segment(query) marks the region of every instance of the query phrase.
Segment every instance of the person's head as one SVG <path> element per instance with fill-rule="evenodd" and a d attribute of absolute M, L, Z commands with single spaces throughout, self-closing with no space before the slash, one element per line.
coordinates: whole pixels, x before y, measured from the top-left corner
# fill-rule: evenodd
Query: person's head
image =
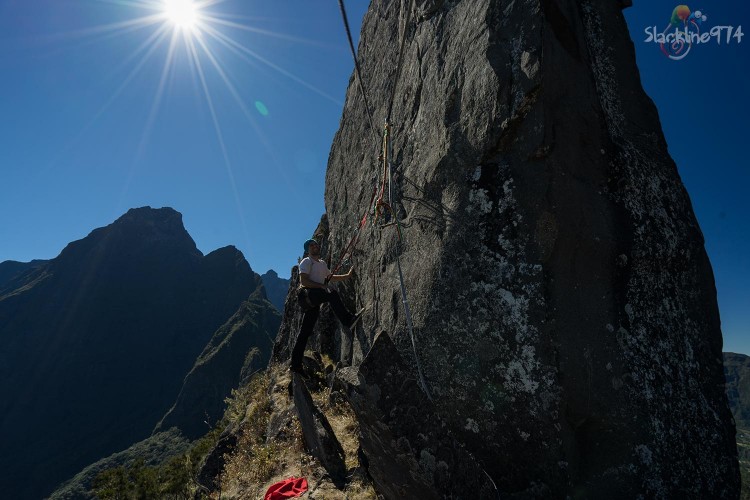
<path fill-rule="evenodd" d="M 317 258 L 320 254 L 320 246 L 317 241 L 313 239 L 308 239 L 310 240 L 305 241 L 303 246 L 304 248 L 304 252 L 305 256 L 310 255 Z"/>

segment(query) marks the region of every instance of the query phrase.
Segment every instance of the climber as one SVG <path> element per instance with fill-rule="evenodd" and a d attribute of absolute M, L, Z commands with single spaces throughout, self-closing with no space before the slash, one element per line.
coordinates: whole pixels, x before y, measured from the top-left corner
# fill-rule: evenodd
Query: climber
<path fill-rule="evenodd" d="M 346 280 L 352 276 L 352 268 L 348 273 L 335 275 L 330 272 L 326 263 L 320 257 L 320 246 L 317 241 L 311 239 L 304 242 L 304 259 L 299 263 L 300 286 L 298 290 L 298 301 L 304 312 L 302 324 L 297 340 L 292 351 L 290 370 L 302 374 L 302 360 L 307 341 L 312 333 L 319 314 L 321 303 L 329 302 L 336 316 L 343 325 L 350 329 L 354 326 L 361 317 L 364 308 L 353 315 L 344 305 L 336 291 L 328 288 L 328 283 Z"/>

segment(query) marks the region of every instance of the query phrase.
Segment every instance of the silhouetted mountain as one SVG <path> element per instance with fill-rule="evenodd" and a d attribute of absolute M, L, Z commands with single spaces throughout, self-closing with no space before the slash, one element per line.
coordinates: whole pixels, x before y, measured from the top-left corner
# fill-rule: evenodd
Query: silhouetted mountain
<path fill-rule="evenodd" d="M 723 353 L 726 390 L 729 401 L 730 408 L 735 420 L 736 426 L 742 428 L 750 430 L 750 359 L 747 355 L 727 352 Z"/>
<path fill-rule="evenodd" d="M 285 299 L 288 291 L 290 280 L 281 278 L 278 275 L 274 270 L 270 270 L 261 276 L 266 292 L 268 299 L 279 311 L 283 311 Z"/>
<path fill-rule="evenodd" d="M 46 260 L 33 260 L 29 262 L 5 261 L 0 263 L 0 296 L 5 289 L 13 286 L 11 282 L 20 278 L 21 280 L 25 273 L 31 272 L 49 262 Z"/>
<path fill-rule="evenodd" d="M 265 367 L 269 358 L 273 341 L 279 327 L 281 315 L 265 296 L 263 287 L 258 287 L 227 322 L 217 330 L 187 375 L 175 404 L 158 424 L 152 436 L 131 446 L 126 450 L 115 453 L 90 465 L 58 487 L 52 495 L 52 499 L 94 498 L 91 488 L 96 475 L 106 469 L 122 465 L 127 466 L 141 460 L 147 465 L 159 465 L 184 452 L 186 443 L 201 437 L 219 421 L 224 413 L 227 399 L 232 395 L 232 391 L 246 382 L 250 375 Z"/>
<path fill-rule="evenodd" d="M 214 333 L 253 291 L 263 294 L 261 280 L 235 247 L 226 247 L 203 256 L 183 227 L 181 214 L 169 208 L 157 209 L 146 208 L 132 209 L 109 226 L 92 231 L 87 237 L 69 244 L 58 257 L 14 276 L 0 294 L 0 369 L 0 489 L 7 498 L 39 498 L 86 465 L 146 438 L 176 399 L 184 378 Z"/>
<path fill-rule="evenodd" d="M 174 456 L 185 452 L 191 444 L 177 429 L 173 428 L 168 431 L 156 434 L 144 440 L 134 444 L 127 449 L 113 454 L 86 467 L 51 494 L 48 500 L 81 500 L 96 499 L 95 495 L 91 492 L 92 484 L 97 475 L 106 470 L 121 466 L 128 466 L 140 461 L 145 465 L 155 465 L 165 462 Z"/>
<path fill-rule="evenodd" d="M 266 367 L 281 320 L 281 315 L 265 297 L 261 287 L 239 306 L 238 310 L 214 335 L 199 357 L 186 377 L 181 391 L 174 405 L 155 428 L 156 433 L 175 427 L 179 428 L 189 439 L 197 439 L 207 432 L 222 417 L 225 407 L 225 398 L 254 372 Z"/>
<path fill-rule="evenodd" d="M 730 409 L 734 417 L 736 425 L 736 440 L 742 480 L 741 500 L 750 499 L 750 357 L 743 354 L 724 352 L 723 354 L 726 383 L 726 391 Z"/>

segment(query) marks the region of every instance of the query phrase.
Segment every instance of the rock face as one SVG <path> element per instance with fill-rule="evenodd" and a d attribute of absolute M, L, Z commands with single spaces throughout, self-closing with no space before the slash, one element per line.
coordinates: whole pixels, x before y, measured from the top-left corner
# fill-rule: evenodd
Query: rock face
<path fill-rule="evenodd" d="M 292 376 L 292 395 L 302 430 L 306 449 L 313 456 L 319 460 L 334 482 L 341 484 L 345 483 L 346 470 L 345 459 L 345 454 L 341 445 L 337 439 L 326 417 L 315 405 L 302 377 L 294 372 Z"/>
<path fill-rule="evenodd" d="M 629 3 L 613 0 L 420 1 L 406 29 L 403 69 L 396 79 L 398 51 L 408 0 L 371 8 L 364 20 L 358 54 L 375 124 L 385 121 L 393 92 L 392 143 L 394 170 L 391 205 L 402 226 L 403 242 L 397 245 L 395 226 L 368 225 L 361 233 L 355 257 L 357 274 L 347 291 L 369 307 L 364 317 L 365 338 L 355 338 L 354 362 L 360 362 L 378 332 L 386 330 L 413 371 L 419 359 L 438 414 L 491 475 L 503 497 L 573 497 L 672 498 L 679 497 L 736 498 L 740 488 L 733 422 L 723 388 L 722 343 L 714 282 L 700 229 L 661 130 L 656 109 L 641 87 L 633 47 L 620 9 Z M 346 245 L 382 176 L 377 162 L 381 133 L 370 129 L 362 95 L 352 77 L 341 123 L 330 153 L 326 182 L 327 245 L 337 256 Z M 406 326 L 395 257 L 399 256 L 414 324 L 415 350 Z"/>
<path fill-rule="evenodd" d="M 183 226 L 180 214 L 172 209 L 146 208 L 132 209 L 108 227 L 96 229 L 88 237 L 70 244 L 56 258 L 16 278 L 0 292 L 0 453 L 0 491 L 10 498 L 40 498 L 83 467 L 148 437 L 154 426 L 175 401 L 184 378 L 214 333 L 261 284 L 237 248 L 227 247 L 202 256 Z"/>
<path fill-rule="evenodd" d="M 344 385 L 347 398 L 357 417 L 360 431 L 360 446 L 367 459 L 368 471 L 380 493 L 388 499 L 451 498 L 496 499 L 498 493 L 481 465 L 463 447 L 461 442 L 455 438 L 447 425 L 435 414 L 433 405 L 421 391 L 416 380 L 412 377 L 390 338 L 385 332 L 377 336 L 371 349 L 361 366 L 345 368 L 337 372 L 338 381 Z"/>
<path fill-rule="evenodd" d="M 750 429 L 750 357 L 742 354 L 723 352 L 726 383 L 726 390 L 731 410 L 737 426 L 746 429 Z"/>

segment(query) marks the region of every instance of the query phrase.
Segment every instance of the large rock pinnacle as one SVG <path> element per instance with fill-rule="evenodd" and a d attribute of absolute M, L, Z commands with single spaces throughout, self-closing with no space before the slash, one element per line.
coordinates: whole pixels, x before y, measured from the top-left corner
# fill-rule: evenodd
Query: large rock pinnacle
<path fill-rule="evenodd" d="M 350 289 L 368 309 L 364 319 L 365 335 L 355 339 L 354 361 L 359 363 L 379 331 L 388 331 L 405 359 L 417 366 L 401 302 L 396 256 L 400 255 L 416 335 L 417 354 L 440 415 L 471 450 L 506 496 L 557 498 L 581 495 L 588 498 L 736 498 L 740 489 L 733 424 L 723 389 L 722 342 L 713 276 L 690 200 L 667 150 L 656 109 L 641 87 L 633 47 L 620 9 L 629 2 L 610 0 L 420 1 L 405 32 L 404 64 L 399 79 L 394 79 L 408 0 L 373 5 L 364 20 L 359 50 L 363 79 L 376 123 L 383 123 L 395 84 L 392 120 L 394 170 L 392 204 L 403 228 L 403 241 L 399 246 L 394 226 L 369 226 L 362 231 L 355 256 L 357 277 Z M 338 256 L 367 207 L 379 175 L 380 131 L 370 130 L 362 96 L 353 77 L 328 164 L 325 195 L 329 248 Z"/>

